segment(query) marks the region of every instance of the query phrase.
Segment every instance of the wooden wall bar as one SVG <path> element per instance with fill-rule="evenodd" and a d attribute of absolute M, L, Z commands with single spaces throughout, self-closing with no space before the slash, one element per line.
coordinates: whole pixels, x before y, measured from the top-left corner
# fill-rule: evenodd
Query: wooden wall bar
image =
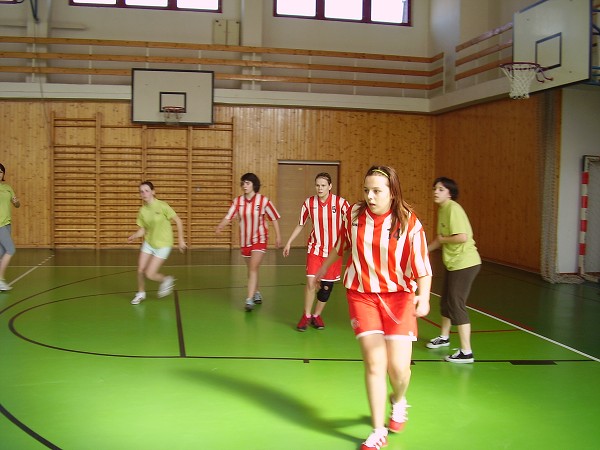
<path fill-rule="evenodd" d="M 261 192 L 273 199 L 276 205 L 286 200 L 277 198 L 277 167 L 279 160 L 340 161 L 339 193 L 351 201 L 361 200 L 364 171 L 372 164 L 390 164 L 399 171 L 405 196 L 416 210 L 431 237 L 435 229 L 435 210 L 431 197 L 431 183 L 435 176 L 444 175 L 456 178 L 463 192 L 461 200 L 472 220 L 480 250 L 485 258 L 534 270 L 539 270 L 540 225 L 537 156 L 538 133 L 536 123 L 537 102 L 534 95 L 529 101 L 500 101 L 435 116 L 382 112 L 316 109 L 216 105 L 215 122 L 233 123 L 231 174 L 222 176 L 230 186 L 229 195 L 240 195 L 239 176 L 246 172 L 256 172 L 263 184 Z M 102 128 L 125 127 L 128 131 L 107 134 L 116 166 L 123 139 L 132 141 L 138 140 L 138 131 L 131 129 L 129 102 L 57 101 L 0 101 L 2 163 L 7 167 L 7 181 L 15 188 L 23 206 L 13 212 L 13 234 L 18 247 L 52 247 L 54 238 L 54 215 L 53 118 L 94 119 L 101 117 Z M 135 229 L 135 214 L 122 212 L 112 219 L 104 217 L 111 214 L 110 208 L 102 211 L 103 221 L 111 224 L 111 232 L 102 236 L 117 237 L 122 231 L 124 238 Z M 160 197 L 176 203 L 178 212 L 187 222 L 194 221 L 191 210 L 202 208 L 202 204 L 186 201 L 167 189 Z M 220 162 L 207 162 L 207 154 L 194 156 L 196 169 L 186 171 L 190 184 L 209 176 L 200 169 L 205 166 L 219 168 Z M 168 148 L 172 141 L 179 152 L 194 147 L 193 140 L 162 136 L 149 146 Z M 133 203 L 138 201 L 137 183 L 141 180 L 135 175 L 129 184 L 120 177 L 119 195 Z M 230 201 L 220 197 L 214 215 L 214 227 L 226 212 Z M 86 133 L 66 136 L 78 146 L 87 142 Z M 212 231 L 213 226 L 196 231 L 196 235 Z M 101 165 L 101 172 L 110 172 L 114 168 Z M 234 230 L 230 243 L 236 246 L 237 236 Z M 164 153 L 166 168 L 173 164 Z M 139 157 L 148 158 L 145 149 Z M 109 246 L 106 239 L 99 246 Z"/>

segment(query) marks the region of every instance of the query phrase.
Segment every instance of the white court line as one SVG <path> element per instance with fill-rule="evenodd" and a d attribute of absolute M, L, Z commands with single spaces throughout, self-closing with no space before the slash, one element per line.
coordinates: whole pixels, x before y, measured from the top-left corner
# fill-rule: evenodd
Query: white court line
<path fill-rule="evenodd" d="M 9 286 L 11 286 L 18 281 L 22 279 L 40 267 L 45 264 L 51 259 L 55 256 L 53 255 L 52 255 L 48 257 L 43 261 L 36 266 L 30 268 L 30 269 L 20 276 L 12 280 L 9 284 Z"/>
<path fill-rule="evenodd" d="M 506 324 L 537 337 L 564 348 L 580 355 L 586 357 L 600 363 L 600 359 L 587 354 L 561 343 L 526 329 L 507 321 L 469 306 L 467 308 L 481 314 Z M 441 298 L 442 295 L 431 292 L 431 294 Z"/>
<path fill-rule="evenodd" d="M 595 361 L 600 362 L 600 359 L 594 357 L 578 350 L 556 341 L 539 334 L 526 329 L 512 323 L 471 307 L 466 307 L 481 314 L 494 319 L 498 321 L 509 325 L 520 330 L 542 339 L 559 346 Z"/>

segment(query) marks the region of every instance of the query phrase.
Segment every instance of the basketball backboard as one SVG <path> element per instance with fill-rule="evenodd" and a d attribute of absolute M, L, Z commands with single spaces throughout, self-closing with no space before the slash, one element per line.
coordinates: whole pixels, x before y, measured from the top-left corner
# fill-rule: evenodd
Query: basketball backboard
<path fill-rule="evenodd" d="M 531 86 L 531 91 L 537 91 L 571 84 L 589 80 L 591 76 L 592 9 L 591 0 L 541 0 L 514 14 L 513 23 L 513 62 L 529 62 L 536 63 L 547 69 L 545 73 L 551 80 L 545 79 L 543 83 L 533 82 Z"/>
<path fill-rule="evenodd" d="M 132 121 L 139 123 L 164 123 L 164 107 L 184 108 L 177 123 L 184 125 L 205 125 L 213 123 L 213 81 L 214 73 L 210 71 L 187 71 L 140 69 L 132 69 Z"/>

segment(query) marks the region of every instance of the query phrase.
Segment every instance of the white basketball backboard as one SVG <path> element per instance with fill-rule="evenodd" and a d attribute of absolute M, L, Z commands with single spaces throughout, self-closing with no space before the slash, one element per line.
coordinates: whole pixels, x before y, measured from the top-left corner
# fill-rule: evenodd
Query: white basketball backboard
<path fill-rule="evenodd" d="M 183 108 L 183 112 L 180 116 L 179 123 L 186 125 L 205 125 L 213 123 L 213 81 L 214 73 L 209 71 L 187 71 L 140 69 L 132 69 L 132 121 L 140 123 L 164 123 L 164 107 L 171 107 Z"/>
<path fill-rule="evenodd" d="M 592 6 L 590 0 L 542 0 L 514 14 L 513 23 L 513 62 L 529 62 L 536 63 L 548 70 L 544 73 L 553 80 L 546 80 L 542 83 L 532 82 L 531 91 L 536 91 L 576 83 L 590 79 L 591 73 Z"/>

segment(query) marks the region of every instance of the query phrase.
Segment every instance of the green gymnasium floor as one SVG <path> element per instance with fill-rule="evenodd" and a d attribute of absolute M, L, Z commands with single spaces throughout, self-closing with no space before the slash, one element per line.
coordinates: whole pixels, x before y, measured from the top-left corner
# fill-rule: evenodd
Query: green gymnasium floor
<path fill-rule="evenodd" d="M 250 314 L 243 311 L 246 269 L 237 251 L 197 251 L 172 255 L 164 270 L 178 279 L 174 294 L 162 300 L 156 299 L 154 290 L 139 307 L 128 304 L 135 291 L 137 251 L 21 250 L 16 253 L 7 274 L 14 290 L 0 295 L 0 450 L 45 449 L 245 450 L 356 449 L 370 431 L 360 352 L 348 322 L 343 288 L 338 283 L 324 314 L 326 329 L 297 332 L 294 327 L 301 313 L 304 278 L 304 250 L 296 250 L 285 260 L 278 251 L 270 250 L 261 269 L 261 288 L 265 301 Z M 485 263 L 471 294 L 475 365 L 454 365 L 441 360 L 451 349 L 426 350 L 425 342 L 439 333 L 438 297 L 433 295 L 431 315 L 419 321 L 420 340 L 414 345 L 409 420 L 404 432 L 390 437 L 388 449 L 597 449 L 599 440 L 596 426 L 600 402 L 600 341 L 596 335 L 600 318 L 600 286 L 592 284 L 554 286 L 527 272 Z M 442 280 L 435 276 L 433 291 L 438 294 Z M 441 274 L 439 261 L 434 261 L 435 272 Z"/>

